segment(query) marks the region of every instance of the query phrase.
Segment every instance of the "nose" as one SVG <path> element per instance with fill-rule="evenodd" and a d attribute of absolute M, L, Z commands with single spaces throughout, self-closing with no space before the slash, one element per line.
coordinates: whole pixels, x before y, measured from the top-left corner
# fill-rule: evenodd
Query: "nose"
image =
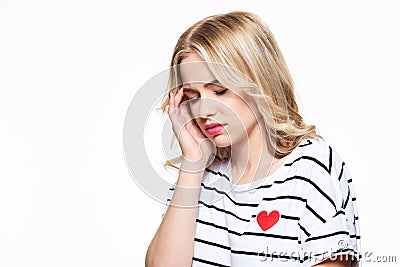
<path fill-rule="evenodd" d="M 221 105 L 221 103 L 217 103 L 219 102 L 214 99 L 205 97 L 200 97 L 195 100 L 191 100 L 189 105 L 193 116 L 195 117 L 193 118 L 209 118 L 216 115 L 217 109 L 218 109 L 218 105 Z"/>

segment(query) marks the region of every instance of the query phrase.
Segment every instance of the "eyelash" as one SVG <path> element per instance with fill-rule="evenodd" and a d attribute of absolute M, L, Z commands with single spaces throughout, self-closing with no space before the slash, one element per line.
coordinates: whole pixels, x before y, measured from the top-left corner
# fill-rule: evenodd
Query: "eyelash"
<path fill-rule="evenodd" d="M 226 89 L 224 89 L 220 91 L 215 91 L 215 94 L 218 95 L 222 95 L 226 93 L 228 89 L 224 88 Z"/>
<path fill-rule="evenodd" d="M 224 89 L 219 91 L 215 91 L 213 92 L 217 95 L 221 95 L 225 94 L 228 90 L 227 88 Z M 191 98 L 189 99 L 191 100 L 196 100 L 200 97 L 193 97 Z"/>

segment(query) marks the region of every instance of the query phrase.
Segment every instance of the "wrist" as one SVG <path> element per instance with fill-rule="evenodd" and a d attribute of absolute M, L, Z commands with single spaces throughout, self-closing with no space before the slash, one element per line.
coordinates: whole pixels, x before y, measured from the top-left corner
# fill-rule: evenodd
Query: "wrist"
<path fill-rule="evenodd" d="M 194 174 L 198 173 L 202 173 L 208 165 L 208 164 L 207 160 L 203 159 L 193 160 L 191 160 L 184 156 L 183 159 L 183 160 L 180 166 L 180 171 L 182 172 Z"/>
<path fill-rule="evenodd" d="M 188 173 L 184 171 L 180 171 L 179 175 L 174 191 L 174 195 L 170 203 L 177 207 L 190 208 L 195 208 L 198 204 L 198 199 L 204 172 Z"/>

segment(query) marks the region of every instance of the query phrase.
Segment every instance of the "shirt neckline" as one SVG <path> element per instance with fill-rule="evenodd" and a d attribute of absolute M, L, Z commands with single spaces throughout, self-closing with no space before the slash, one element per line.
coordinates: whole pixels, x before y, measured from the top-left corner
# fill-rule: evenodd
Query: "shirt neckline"
<path fill-rule="evenodd" d="M 274 178 L 278 176 L 287 169 L 287 163 L 289 163 L 297 153 L 297 151 L 299 147 L 305 140 L 303 140 L 284 160 L 282 164 L 276 171 L 271 174 L 266 176 L 267 177 L 260 178 L 249 183 L 241 184 L 233 184 L 232 181 L 232 172 L 231 159 L 228 160 L 227 171 L 227 176 L 231 179 L 229 180 L 232 191 L 239 192 L 251 191 L 262 185 L 263 185 L 274 179 Z"/>

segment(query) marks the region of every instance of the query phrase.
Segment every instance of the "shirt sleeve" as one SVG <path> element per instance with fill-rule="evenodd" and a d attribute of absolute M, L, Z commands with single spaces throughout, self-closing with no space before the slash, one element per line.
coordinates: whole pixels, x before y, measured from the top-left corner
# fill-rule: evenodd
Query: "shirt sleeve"
<path fill-rule="evenodd" d="M 301 240 L 302 258 L 306 267 L 315 265 L 327 259 L 335 260 L 342 255 L 343 259 L 351 258 L 353 266 L 359 266 L 361 252 L 360 249 L 360 235 L 356 203 L 356 199 L 351 178 L 347 166 L 341 159 L 337 153 L 331 151 L 329 163 L 325 169 L 317 164 L 313 166 L 304 195 L 306 200 L 299 223 L 301 231 Z"/>

